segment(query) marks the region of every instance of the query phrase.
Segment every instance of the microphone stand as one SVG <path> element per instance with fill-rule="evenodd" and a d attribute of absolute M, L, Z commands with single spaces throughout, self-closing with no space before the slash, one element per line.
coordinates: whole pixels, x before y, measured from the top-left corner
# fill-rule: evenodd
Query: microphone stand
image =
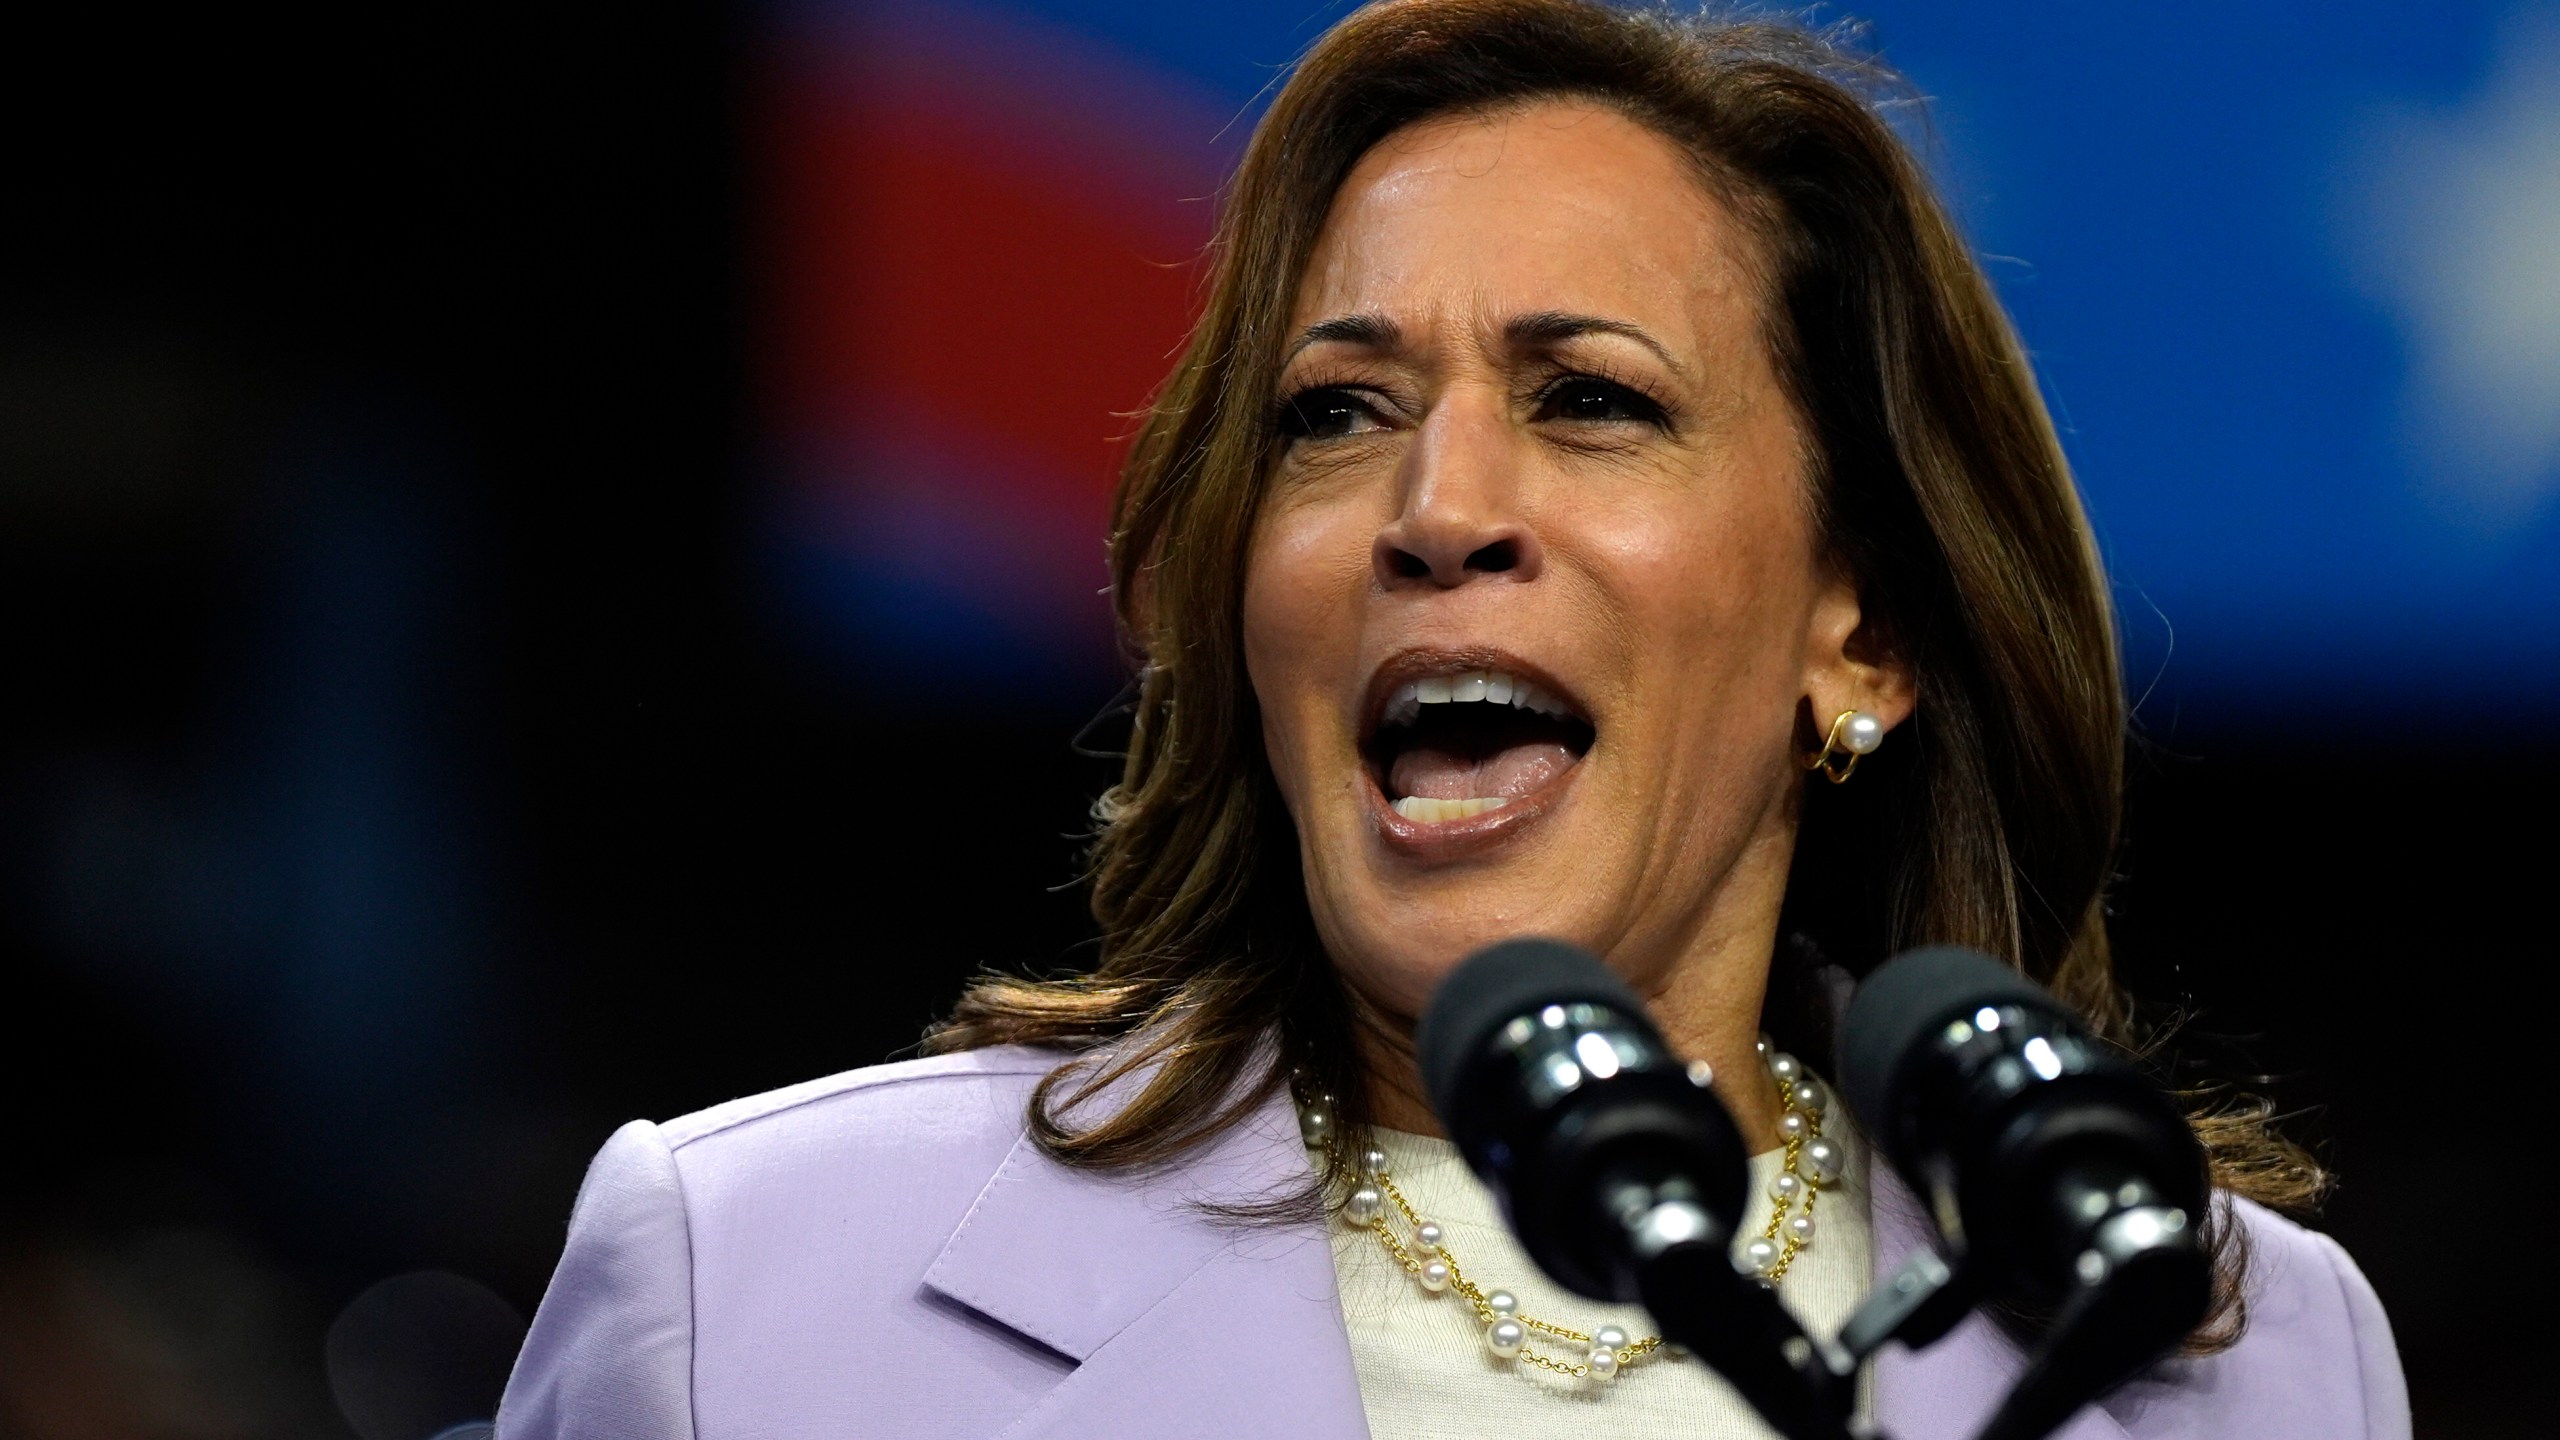
<path fill-rule="evenodd" d="M 2072 1228 L 2077 1282 L 2020 1376 L 1974 1440 L 2042 1440 L 2081 1408 L 2155 1359 L 2203 1307 L 2210 1271 L 2197 1231 L 2183 1210 L 2167 1204 L 2144 1182 L 2118 1173 L 2074 1172 L 2063 1208 L 2085 1223 Z M 1968 1259 L 1959 1248 L 1952 1259 L 1923 1248 L 1885 1285 L 1871 1292 L 1843 1327 L 1833 1363 L 1853 1373 L 1890 1341 L 1920 1350 L 1942 1338 L 1979 1302 Z"/>
<path fill-rule="evenodd" d="M 2087 1401 L 2124 1381 L 2177 1342 L 2210 1303 L 2211 1267 L 2195 1225 L 2182 1207 L 2168 1204 L 2142 1180 L 2111 1175 L 2096 1178 L 2084 1172 L 2070 1177 L 2082 1203 L 2069 1207 L 2098 1221 L 2080 1232 L 2074 1285 L 2046 1338 L 1977 1440 L 2041 1440 Z"/>
<path fill-rule="evenodd" d="M 1737 1273 L 1730 1258 L 1731 1236 L 1727 1228 L 1685 1193 L 1685 1186 L 1619 1174 L 1604 1187 L 1608 1208 L 1623 1228 L 1639 1298 L 1664 1335 L 1719 1372 L 1774 1429 L 1793 1440 L 1873 1440 L 1852 1427 L 1857 1363 L 1835 1342 L 1808 1335 L 1767 1284 Z"/>

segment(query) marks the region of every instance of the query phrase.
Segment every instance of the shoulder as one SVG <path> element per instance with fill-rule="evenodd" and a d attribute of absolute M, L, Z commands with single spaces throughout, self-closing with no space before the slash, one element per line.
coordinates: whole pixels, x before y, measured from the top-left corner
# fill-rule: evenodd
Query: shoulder
<path fill-rule="evenodd" d="M 904 1264 L 907 1252 L 939 1246 L 1025 1134 L 1027 1103 L 1040 1079 L 1067 1057 L 1062 1053 L 1006 1046 L 864 1068 L 727 1102 L 655 1126 L 691 1225 L 697 1283 L 764 1276 L 829 1228 L 860 1218 L 846 1233 L 822 1237 L 850 1253 Z"/>
<path fill-rule="evenodd" d="M 2251 1433 L 2406 1440 L 2411 1423 L 2403 1377 L 2388 1319 L 2360 1269 L 2336 1241 L 2246 1200 L 2225 1197 L 2227 1216 L 2245 1242 L 2248 1261 L 2242 1288 L 2248 1304 L 2246 1331 L 2233 1347 L 2213 1355 L 2173 1361 L 2109 1399 L 2108 1407 L 2134 1436 L 2181 1434 L 2208 1420 L 2197 1433 Z"/>
<path fill-rule="evenodd" d="M 1007 1147 L 1021 1132 L 1025 1106 L 1037 1081 L 1067 1058 L 1065 1053 L 1007 1045 L 866 1067 L 725 1102 L 659 1124 L 656 1128 L 667 1149 L 686 1163 L 745 1161 L 770 1148 L 803 1145 L 816 1137 L 860 1147 L 893 1143 L 973 1150 L 1000 1139 Z"/>
<path fill-rule="evenodd" d="M 869 1067 L 724 1103 L 665 1122 L 633 1121 L 615 1132 L 594 1159 L 575 1205 L 565 1248 L 501 1403 L 499 1433 L 509 1440 L 612 1434 L 642 1440 L 694 1440 L 696 1414 L 754 1408 L 731 1391 L 843 1366 L 847 1345 L 896 1318 L 927 1264 L 1025 1132 L 1026 1102 L 1040 1078 L 1066 1058 L 1061 1052 L 997 1048 Z M 695 1381 L 705 1373 L 739 1380 L 707 1392 Z"/>

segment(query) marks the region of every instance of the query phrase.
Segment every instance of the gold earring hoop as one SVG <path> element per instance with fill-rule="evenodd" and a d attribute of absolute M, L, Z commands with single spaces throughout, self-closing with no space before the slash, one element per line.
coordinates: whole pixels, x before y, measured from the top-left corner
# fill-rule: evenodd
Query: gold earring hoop
<path fill-rule="evenodd" d="M 1821 751 L 1804 762 L 1807 769 L 1821 772 L 1832 784 L 1843 783 L 1849 779 L 1860 759 L 1879 748 L 1885 728 L 1878 717 L 1862 710 L 1850 709 L 1839 712 L 1828 732 Z"/>

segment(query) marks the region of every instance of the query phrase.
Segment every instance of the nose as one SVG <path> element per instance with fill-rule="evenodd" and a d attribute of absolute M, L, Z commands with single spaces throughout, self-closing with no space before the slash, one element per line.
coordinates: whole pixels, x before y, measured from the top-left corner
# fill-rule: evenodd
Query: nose
<path fill-rule="evenodd" d="M 1472 417 L 1450 406 L 1426 418 L 1399 474 L 1400 509 L 1378 533 L 1372 548 L 1377 583 L 1389 591 L 1417 587 L 1448 589 L 1494 575 L 1525 581 L 1536 576 L 1543 559 L 1534 532 L 1519 513 L 1519 467 L 1507 426 L 1495 416 Z"/>

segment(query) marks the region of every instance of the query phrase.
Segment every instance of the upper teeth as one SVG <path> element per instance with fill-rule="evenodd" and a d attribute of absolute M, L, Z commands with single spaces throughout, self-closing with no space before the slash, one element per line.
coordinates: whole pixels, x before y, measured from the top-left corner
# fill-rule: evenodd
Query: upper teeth
<path fill-rule="evenodd" d="M 1391 694 L 1380 719 L 1385 727 L 1412 724 L 1423 704 L 1482 703 L 1504 704 L 1560 717 L 1570 717 L 1573 712 L 1562 700 L 1527 680 L 1496 670 L 1474 670 L 1407 680 Z"/>

